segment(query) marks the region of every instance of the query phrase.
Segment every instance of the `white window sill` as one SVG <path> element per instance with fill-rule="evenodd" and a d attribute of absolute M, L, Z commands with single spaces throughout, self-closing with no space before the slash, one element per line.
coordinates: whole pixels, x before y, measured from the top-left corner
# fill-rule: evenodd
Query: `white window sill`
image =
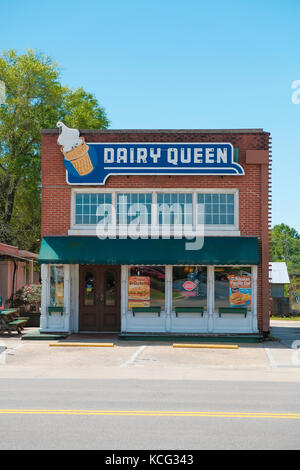
<path fill-rule="evenodd" d="M 219 228 L 212 228 L 214 229 L 205 228 L 204 235 L 205 236 L 240 236 L 241 234 L 239 230 L 235 228 L 227 228 L 221 227 Z M 86 226 L 84 227 L 77 228 L 73 227 L 68 230 L 68 235 L 73 236 L 97 236 L 96 230 L 96 226 L 92 226 L 88 227 Z M 186 231 L 183 236 L 196 236 L 197 232 L 190 231 Z M 143 235 L 147 235 L 151 238 L 147 230 L 146 232 L 140 232 L 141 236 Z M 158 238 L 159 234 L 154 232 L 151 236 Z M 159 235 L 165 236 L 169 233 L 164 231 Z M 203 236 L 203 232 L 201 230 L 197 236 Z"/>

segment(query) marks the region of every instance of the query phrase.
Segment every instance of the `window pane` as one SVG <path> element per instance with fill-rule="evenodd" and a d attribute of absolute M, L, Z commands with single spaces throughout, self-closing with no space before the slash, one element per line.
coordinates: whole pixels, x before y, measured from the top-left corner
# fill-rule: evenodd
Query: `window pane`
<path fill-rule="evenodd" d="M 157 194 L 158 212 L 158 216 L 159 224 L 166 225 L 182 225 L 187 224 L 191 225 L 193 221 L 193 199 L 192 194 L 188 193 L 173 193 L 169 194 L 159 193 Z"/>
<path fill-rule="evenodd" d="M 173 287 L 172 291 L 173 309 L 176 307 L 204 307 L 206 310 L 207 304 L 207 267 L 191 266 L 173 266 Z"/>
<path fill-rule="evenodd" d="M 115 306 L 116 304 L 117 295 L 116 282 L 116 273 L 113 271 L 106 271 L 105 274 L 105 305 L 108 306 Z"/>
<path fill-rule="evenodd" d="M 103 193 L 99 194 L 95 193 L 81 193 L 76 195 L 75 218 L 76 224 L 93 225 L 100 223 L 105 221 L 109 223 L 111 222 L 111 211 L 112 195 L 109 193 Z M 83 217 L 77 217 L 82 215 L 83 213 Z"/>
<path fill-rule="evenodd" d="M 94 306 L 95 304 L 95 278 L 94 273 L 90 271 L 86 273 L 85 279 L 84 294 L 84 305 L 89 306 Z"/>
<path fill-rule="evenodd" d="M 146 225 L 151 224 L 151 210 L 152 194 L 143 194 L 119 193 L 117 199 L 117 224 L 123 224 L 138 223 Z"/>
<path fill-rule="evenodd" d="M 128 308 L 137 307 L 151 307 L 160 306 L 163 311 L 165 304 L 165 268 L 162 266 L 131 266 L 129 271 L 128 296 Z"/>
<path fill-rule="evenodd" d="M 251 310 L 251 296 L 252 292 L 251 271 L 251 267 L 215 267 L 215 311 L 222 307 L 245 307 Z"/>
<path fill-rule="evenodd" d="M 203 200 L 204 204 L 205 224 L 210 225 L 234 225 L 234 194 L 216 194 L 212 193 L 210 194 L 204 193 L 206 194 L 198 194 L 198 205 L 197 209 L 198 219 L 198 224 L 200 224 L 202 219 L 203 207 Z"/>
<path fill-rule="evenodd" d="M 50 266 L 50 306 L 63 306 L 64 304 L 64 270 L 63 266 Z"/>

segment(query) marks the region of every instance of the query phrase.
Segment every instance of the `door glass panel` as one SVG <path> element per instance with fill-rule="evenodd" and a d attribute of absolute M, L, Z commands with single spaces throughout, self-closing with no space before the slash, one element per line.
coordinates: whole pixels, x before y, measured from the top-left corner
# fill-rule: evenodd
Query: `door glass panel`
<path fill-rule="evenodd" d="M 50 268 L 50 306 L 64 306 L 64 267 L 60 266 L 52 265 Z"/>
<path fill-rule="evenodd" d="M 85 276 L 84 298 L 84 305 L 88 306 L 92 306 L 95 305 L 95 277 L 93 272 L 88 271 Z"/>
<path fill-rule="evenodd" d="M 104 283 L 105 291 L 105 306 L 115 306 L 116 304 L 117 293 L 116 286 L 116 273 L 113 271 L 106 271 L 105 274 L 105 279 Z"/>

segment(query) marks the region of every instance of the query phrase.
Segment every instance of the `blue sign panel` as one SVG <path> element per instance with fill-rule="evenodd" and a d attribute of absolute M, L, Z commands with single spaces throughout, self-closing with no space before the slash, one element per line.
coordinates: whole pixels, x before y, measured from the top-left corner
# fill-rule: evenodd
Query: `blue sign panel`
<path fill-rule="evenodd" d="M 67 183 L 76 185 L 85 184 L 83 185 L 95 184 L 104 185 L 108 176 L 113 175 L 244 175 L 244 169 L 233 160 L 233 146 L 229 143 L 85 143 L 82 151 L 77 149 L 65 155 L 64 162 L 67 172 Z"/>

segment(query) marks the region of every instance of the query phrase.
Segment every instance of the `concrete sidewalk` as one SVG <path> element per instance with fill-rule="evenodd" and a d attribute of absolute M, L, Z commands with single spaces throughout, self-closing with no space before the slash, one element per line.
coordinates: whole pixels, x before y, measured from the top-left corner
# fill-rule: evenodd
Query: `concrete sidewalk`
<path fill-rule="evenodd" d="M 148 377 L 157 378 L 184 379 L 209 378 L 210 380 L 235 377 L 240 380 L 277 380 L 300 381 L 300 361 L 297 350 L 290 347 L 300 335 L 300 321 L 295 325 L 285 325 L 290 322 L 278 322 L 274 326 L 272 321 L 272 335 L 278 337 L 277 341 L 259 343 L 239 344 L 239 349 L 175 349 L 172 342 L 123 342 L 110 336 L 102 339 L 91 336 L 82 338 L 77 336 L 72 338 L 78 342 L 113 342 L 115 346 L 110 348 L 72 347 L 50 347 L 51 343 L 60 343 L 53 341 L 23 341 L 16 335 L 1 335 L 0 340 L 7 349 L 0 354 L 0 377 L 20 378 L 25 377 L 54 378 L 139 378 Z"/>

